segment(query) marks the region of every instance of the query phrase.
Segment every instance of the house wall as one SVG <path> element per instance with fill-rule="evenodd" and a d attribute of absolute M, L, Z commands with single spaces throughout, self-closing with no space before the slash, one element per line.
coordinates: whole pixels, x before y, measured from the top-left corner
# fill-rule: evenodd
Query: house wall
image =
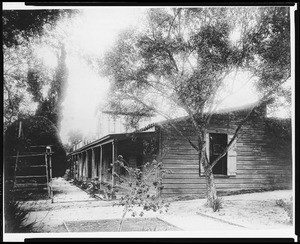
<path fill-rule="evenodd" d="M 251 122 L 246 123 L 243 127 L 235 148 L 236 152 L 236 176 L 215 176 L 215 181 L 218 192 L 257 189 L 290 188 L 292 177 L 292 165 L 291 138 L 283 138 L 274 133 L 270 129 L 270 125 L 265 119 L 261 119 L 257 117 L 252 117 Z M 206 183 L 204 176 L 200 176 L 200 172 L 197 151 L 191 146 L 187 140 L 182 137 L 173 129 L 164 127 L 161 131 L 161 143 L 160 150 L 164 168 L 170 170 L 174 173 L 165 176 L 163 180 L 164 185 L 163 196 L 172 196 L 180 194 L 187 195 L 205 195 Z M 209 132 L 226 133 L 233 135 L 239 119 L 234 119 L 228 115 L 223 116 L 214 117 L 210 123 Z M 195 134 L 190 124 L 181 122 L 177 122 L 183 133 L 191 138 L 192 142 L 197 143 Z"/>

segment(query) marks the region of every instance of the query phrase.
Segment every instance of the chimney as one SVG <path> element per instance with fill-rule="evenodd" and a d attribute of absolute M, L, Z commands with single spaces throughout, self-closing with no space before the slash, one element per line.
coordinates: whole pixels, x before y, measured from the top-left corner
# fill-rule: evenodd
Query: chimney
<path fill-rule="evenodd" d="M 267 117 L 267 113 L 268 105 L 272 103 L 273 101 L 274 103 L 275 98 L 270 98 L 267 100 L 262 102 L 258 107 L 257 109 L 256 107 L 256 112 L 258 116 L 263 117 Z"/>

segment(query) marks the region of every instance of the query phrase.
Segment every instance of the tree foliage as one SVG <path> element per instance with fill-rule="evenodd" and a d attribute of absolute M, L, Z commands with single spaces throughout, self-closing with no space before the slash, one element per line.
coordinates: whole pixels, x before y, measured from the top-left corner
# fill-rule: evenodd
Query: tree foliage
<path fill-rule="evenodd" d="M 81 131 L 77 130 L 70 130 L 68 134 L 68 140 L 71 144 L 72 145 L 76 144 L 83 139 L 83 135 Z"/>
<path fill-rule="evenodd" d="M 58 127 L 61 120 L 61 106 L 67 79 L 67 71 L 65 62 L 66 56 L 66 51 L 63 42 L 62 33 L 58 34 L 56 28 L 56 24 L 63 18 L 67 18 L 78 12 L 71 10 L 16 11 L 16 10 L 10 11 L 6 10 L 3 15 L 3 26 L 4 36 L 3 40 L 4 60 L 4 124 L 5 128 L 17 119 L 18 115 L 35 113 L 39 116 L 44 116 L 51 120 Z M 52 47 L 52 51 L 56 53 L 58 66 L 54 69 L 46 66 L 43 62 L 37 55 L 37 49 L 43 46 Z"/>
<path fill-rule="evenodd" d="M 172 123 L 171 117 L 176 117 L 180 114 L 188 115 L 197 137 L 197 144 L 186 138 L 189 142 L 198 152 L 200 163 L 204 166 L 211 206 L 217 198 L 212 172 L 212 168 L 216 163 L 234 143 L 243 124 L 249 119 L 255 108 L 252 108 L 236 129 L 233 137 L 219 157 L 209 166 L 205 148 L 205 135 L 212 116 L 217 109 L 221 99 L 219 94 L 226 86 L 224 82 L 226 77 L 233 72 L 238 71 L 250 72 L 255 79 L 260 96 L 257 106 L 275 96 L 282 86 L 290 77 L 290 54 L 289 9 L 285 7 L 259 7 L 255 8 L 193 8 L 149 9 L 146 20 L 141 29 L 128 29 L 121 34 L 112 50 L 107 53 L 104 62 L 103 72 L 112 82 L 110 100 L 111 108 L 117 111 L 130 110 L 134 113 L 145 110 L 161 115 Z M 183 136 L 182 132 L 172 124 L 179 134 Z M 135 117 L 136 124 L 139 121 L 140 117 Z"/>
<path fill-rule="evenodd" d="M 52 10 L 35 10 L 31 11 L 25 10 L 5 10 L 2 12 L 3 34 L 3 45 L 9 48 L 15 46 L 23 44 L 31 40 L 29 39 L 35 37 L 41 37 L 44 33 L 45 24 L 49 28 L 53 27 L 57 22 L 59 20 L 64 17 L 69 17 L 76 13 L 76 10 L 66 10 L 54 9 Z"/>
<path fill-rule="evenodd" d="M 51 121 L 44 117 L 38 116 L 25 116 L 21 119 L 22 123 L 22 128 L 23 134 L 22 138 L 18 138 L 19 120 L 14 121 L 7 129 L 4 137 L 4 144 L 5 142 L 4 150 L 5 156 L 13 156 L 17 154 L 18 149 L 20 153 L 32 150 L 29 146 L 44 145 L 52 145 L 53 155 L 53 175 L 54 177 L 63 175 L 65 171 L 66 167 L 66 153 L 63 146 L 58 134 L 57 128 Z"/>
<path fill-rule="evenodd" d="M 140 31 L 128 30 L 121 34 L 115 47 L 106 57 L 105 63 L 106 67 L 105 74 L 109 76 L 114 83 L 112 95 L 120 96 L 118 91 L 122 90 L 122 98 L 126 95 L 127 99 L 114 99 L 112 104 L 120 110 L 122 106 L 116 102 L 125 104 L 122 108 L 136 110 L 153 110 L 161 100 L 157 100 L 157 96 L 169 97 L 167 101 L 192 113 L 200 113 L 214 104 L 217 93 L 223 84 L 224 78 L 231 72 L 239 68 L 250 70 L 255 76 L 259 77 L 257 86 L 263 88 L 262 91 L 270 90 L 290 77 L 289 32 L 288 8 L 260 8 L 252 10 L 243 9 L 234 11 L 226 8 L 201 8 L 199 9 L 172 9 L 168 11 L 161 9 L 150 9 L 146 28 Z M 238 45 L 234 45 L 230 39 L 236 25 L 231 16 L 238 20 L 248 15 L 253 11 L 251 25 L 246 23 L 247 19 L 242 21 L 240 33 L 241 37 Z M 145 92 L 152 92 L 156 98 L 144 104 L 136 100 L 144 101 L 150 97 L 145 96 Z M 144 106 L 150 104 L 155 106 Z"/>
<path fill-rule="evenodd" d="M 65 96 L 65 92 L 67 84 L 68 71 L 66 64 L 66 53 L 65 46 L 62 44 L 59 51 L 60 51 L 58 55 L 57 54 L 58 62 L 57 66 L 54 72 L 54 76 L 50 84 L 50 88 L 46 97 L 40 100 L 36 113 L 37 116 L 43 116 L 49 119 L 53 123 L 54 123 L 59 130 L 62 117 L 62 103 Z M 37 89 L 30 91 L 33 92 L 34 97 L 39 96 L 41 92 L 41 86 L 33 86 Z"/>

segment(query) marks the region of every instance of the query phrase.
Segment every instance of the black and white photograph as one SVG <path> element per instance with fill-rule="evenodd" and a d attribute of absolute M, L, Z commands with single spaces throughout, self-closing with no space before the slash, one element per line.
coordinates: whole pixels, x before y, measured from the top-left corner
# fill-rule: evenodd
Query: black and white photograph
<path fill-rule="evenodd" d="M 27 238 L 269 238 L 290 238 L 296 241 L 295 218 L 295 18 L 297 4 L 258 5 L 182 6 L 83 6 L 46 6 L 31 5 L 24 2 L 2 2 L 3 98 L 3 177 L 1 189 L 3 196 L 3 241 L 23 241 Z"/>

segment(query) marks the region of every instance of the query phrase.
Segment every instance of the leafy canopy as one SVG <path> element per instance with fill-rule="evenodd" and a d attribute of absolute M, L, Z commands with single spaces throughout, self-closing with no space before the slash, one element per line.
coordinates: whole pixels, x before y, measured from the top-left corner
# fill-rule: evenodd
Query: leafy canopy
<path fill-rule="evenodd" d="M 111 93 L 111 107 L 119 112 L 125 110 L 135 112 L 143 110 L 160 114 L 167 118 L 173 113 L 181 111 L 187 114 L 205 116 L 204 112 L 212 109 L 220 91 L 223 87 L 224 78 L 237 69 L 251 72 L 257 79 L 257 86 L 263 95 L 278 87 L 290 77 L 289 30 L 289 9 L 284 7 L 263 7 L 259 8 L 194 8 L 150 9 L 143 26 L 139 29 L 128 29 L 121 34 L 113 49 L 106 55 L 103 71 L 113 82 Z M 234 39 L 234 34 L 239 37 Z"/>

